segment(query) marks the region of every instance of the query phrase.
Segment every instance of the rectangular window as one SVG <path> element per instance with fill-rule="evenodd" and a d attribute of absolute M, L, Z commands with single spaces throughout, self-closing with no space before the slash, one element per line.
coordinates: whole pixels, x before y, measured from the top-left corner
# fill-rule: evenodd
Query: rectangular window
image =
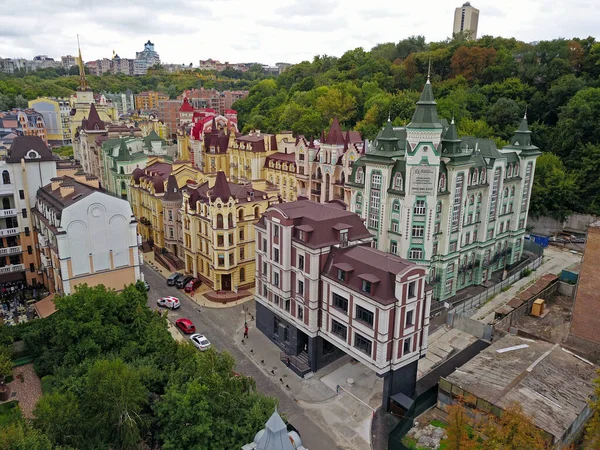
<path fill-rule="evenodd" d="M 399 226 L 398 222 L 394 221 L 392 223 L 392 231 L 396 233 L 398 233 Z"/>
<path fill-rule="evenodd" d="M 413 281 L 409 283 L 408 288 L 408 297 L 410 298 L 414 298 L 416 295 L 416 283 L 417 282 Z"/>
<path fill-rule="evenodd" d="M 371 284 L 369 281 L 363 280 L 362 281 L 362 290 L 363 292 L 370 293 L 371 291 Z"/>
<path fill-rule="evenodd" d="M 168 210 L 168 217 L 169 221 L 172 221 L 173 219 L 173 212 L 172 210 Z"/>
<path fill-rule="evenodd" d="M 356 307 L 356 315 L 355 319 L 367 325 L 372 328 L 374 323 L 374 313 L 358 305 Z"/>
<path fill-rule="evenodd" d="M 30 256 L 32 253 L 32 246 L 30 245 L 27 246 L 27 251 Z"/>
<path fill-rule="evenodd" d="M 454 263 L 452 263 L 447 266 L 447 273 L 449 274 L 453 274 L 454 272 L 454 267 L 455 267 Z"/>
<path fill-rule="evenodd" d="M 19 198 L 22 200 L 26 199 L 25 198 L 24 190 L 19 190 Z"/>
<path fill-rule="evenodd" d="M 470 232 L 468 232 L 466 233 L 465 242 L 467 245 L 471 243 L 470 238 Z"/>
<path fill-rule="evenodd" d="M 345 298 L 341 296 L 336 293 L 333 293 L 333 306 L 345 312 L 346 314 L 348 311 L 348 300 Z"/>
<path fill-rule="evenodd" d="M 240 260 L 244 260 L 245 258 L 245 250 L 242 246 L 239 251 L 240 259 Z"/>
<path fill-rule="evenodd" d="M 30 272 L 33 272 L 31 273 L 35 272 L 35 267 L 34 263 L 30 263 L 29 269 L 30 267 Z"/>
<path fill-rule="evenodd" d="M 22 208 L 22 216 L 23 218 L 27 218 L 27 210 L 26 208 Z"/>
<path fill-rule="evenodd" d="M 263 272 L 262 270 L 263 275 L 266 275 L 267 273 L 267 263 L 265 262 L 263 262 Z"/>
<path fill-rule="evenodd" d="M 462 199 L 463 185 L 464 175 L 461 173 L 457 175 L 456 180 L 454 199 L 453 207 L 452 212 L 452 231 L 457 231 L 459 227 L 462 203 Z"/>
<path fill-rule="evenodd" d="M 274 272 L 273 275 L 274 275 L 273 280 L 273 284 L 278 287 L 279 285 L 279 274 L 278 272 Z"/>
<path fill-rule="evenodd" d="M 497 203 L 500 184 L 501 168 L 497 168 L 494 174 L 494 178 L 493 182 L 490 202 L 489 215 L 489 220 L 491 221 L 496 219 L 497 209 Z"/>
<path fill-rule="evenodd" d="M 411 311 L 407 311 L 406 319 L 405 323 L 405 327 L 411 327 L 414 325 L 413 320 L 414 311 L 412 309 Z"/>
<path fill-rule="evenodd" d="M 521 207 L 521 212 L 523 212 L 527 209 L 528 203 L 529 192 L 531 180 L 532 168 L 532 163 L 528 163 L 526 167 L 524 184 L 523 189 L 523 193 Z"/>
<path fill-rule="evenodd" d="M 263 239 L 262 244 L 262 249 L 265 253 L 267 248 L 267 243 L 266 239 Z"/>
<path fill-rule="evenodd" d="M 234 265 L 235 264 L 234 259 L 235 258 L 234 254 L 229 254 L 229 263 L 230 265 Z"/>
<path fill-rule="evenodd" d="M 302 305 L 298 305 L 297 310 L 297 317 L 300 321 L 304 321 L 303 320 L 304 307 Z"/>
<path fill-rule="evenodd" d="M 332 319 L 332 325 L 331 329 L 333 334 L 340 337 L 341 338 L 345 341 L 347 338 L 347 327 L 337 321 Z"/>
<path fill-rule="evenodd" d="M 346 273 L 343 270 L 339 269 L 338 268 L 337 275 L 338 280 L 343 281 L 345 281 L 345 277 Z"/>
<path fill-rule="evenodd" d="M 217 245 L 219 246 L 223 246 L 224 244 L 224 236 L 222 235 L 218 235 L 217 238 Z"/>
<path fill-rule="evenodd" d="M 363 336 L 355 332 L 354 347 L 366 354 L 370 356 L 371 356 L 372 352 L 372 343 L 370 340 Z"/>
<path fill-rule="evenodd" d="M 169 227 L 169 232 L 171 240 L 172 239 L 174 238 L 174 229 L 173 227 Z"/>
<path fill-rule="evenodd" d="M 417 200 L 415 204 L 414 210 L 414 214 L 417 215 L 425 215 L 426 211 L 425 202 L 424 200 Z"/>
<path fill-rule="evenodd" d="M 275 225 L 273 226 L 274 230 L 274 236 L 277 237 L 279 236 L 279 226 L 277 225 Z"/>
<path fill-rule="evenodd" d="M 379 190 L 371 189 L 371 199 L 369 209 L 369 222 L 368 226 L 371 228 L 378 229 L 379 223 L 380 194 L 381 195 Z"/>
<path fill-rule="evenodd" d="M 457 243 L 458 242 L 455 241 L 451 242 L 449 248 L 450 252 L 455 252 L 457 248 Z"/>
<path fill-rule="evenodd" d="M 382 178 L 381 174 L 375 173 L 373 173 L 372 176 L 372 185 L 371 187 L 375 189 L 381 189 Z"/>
<path fill-rule="evenodd" d="M 409 256 L 410 259 L 415 259 L 419 260 L 422 259 L 423 255 L 423 250 L 421 249 L 416 249 L 412 248 L 414 249 L 410 249 Z"/>
<path fill-rule="evenodd" d="M 297 238 L 302 241 L 304 241 L 304 232 L 301 230 L 297 230 Z"/>
<path fill-rule="evenodd" d="M 303 295 L 304 293 L 304 285 L 303 281 L 299 280 L 298 281 L 298 294 Z"/>
<path fill-rule="evenodd" d="M 424 235 L 424 226 L 422 225 L 414 225 L 412 228 L 412 237 L 423 237 Z"/>
<path fill-rule="evenodd" d="M 390 252 L 393 254 L 397 254 L 398 246 L 396 241 L 391 241 Z"/>
<path fill-rule="evenodd" d="M 228 241 L 230 246 L 234 244 L 234 238 L 232 233 L 231 232 L 228 236 Z"/>
<path fill-rule="evenodd" d="M 30 231 L 29 227 L 25 227 L 24 229 L 25 231 L 25 235 L 28 236 L 30 235 Z"/>
<path fill-rule="evenodd" d="M 304 269 L 304 257 L 303 255 L 299 255 L 298 260 L 298 268 L 303 271 Z"/>
<path fill-rule="evenodd" d="M 240 241 L 244 241 L 244 229 L 240 229 L 239 232 L 239 239 Z"/>
<path fill-rule="evenodd" d="M 432 255 L 434 256 L 438 254 L 438 243 L 434 243 L 432 251 Z"/>
<path fill-rule="evenodd" d="M 519 222 L 519 229 L 525 228 L 524 227 L 525 222 L 524 219 L 521 219 Z"/>
<path fill-rule="evenodd" d="M 445 285 L 445 294 L 449 294 L 452 292 L 453 280 L 448 280 Z"/>
<path fill-rule="evenodd" d="M 440 222 L 436 222 L 434 226 L 434 234 L 436 234 L 440 232 Z"/>
<path fill-rule="evenodd" d="M 268 298 L 268 290 L 266 285 L 264 283 L 263 285 L 263 297 Z"/>
<path fill-rule="evenodd" d="M 274 295 L 274 299 L 273 301 L 276 306 L 279 306 L 280 304 L 280 299 L 279 295 Z"/>
<path fill-rule="evenodd" d="M 290 299 L 286 299 L 285 302 L 285 310 L 288 312 L 290 312 L 291 305 L 291 301 Z"/>
<path fill-rule="evenodd" d="M 345 246 L 348 242 L 348 230 L 341 230 L 340 233 L 340 240 L 342 245 Z"/>
<path fill-rule="evenodd" d="M 274 248 L 273 251 L 273 260 L 278 263 L 279 263 L 279 250 L 278 248 Z"/>
<path fill-rule="evenodd" d="M 411 338 L 409 337 L 404 340 L 403 347 L 403 355 L 408 354 L 411 352 Z"/>
<path fill-rule="evenodd" d="M 245 270 L 244 268 L 240 268 L 239 276 L 240 280 L 241 281 L 245 281 Z"/>
<path fill-rule="evenodd" d="M 473 234 L 473 242 L 477 242 L 477 231 L 474 231 Z"/>

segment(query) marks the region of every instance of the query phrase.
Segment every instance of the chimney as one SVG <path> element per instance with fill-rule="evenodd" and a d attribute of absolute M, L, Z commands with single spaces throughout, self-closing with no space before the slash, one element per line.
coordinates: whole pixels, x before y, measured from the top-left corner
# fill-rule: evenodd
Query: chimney
<path fill-rule="evenodd" d="M 74 185 L 70 183 L 67 183 L 63 182 L 60 186 L 60 195 L 63 199 L 64 198 L 69 195 L 71 195 L 74 191 Z"/>

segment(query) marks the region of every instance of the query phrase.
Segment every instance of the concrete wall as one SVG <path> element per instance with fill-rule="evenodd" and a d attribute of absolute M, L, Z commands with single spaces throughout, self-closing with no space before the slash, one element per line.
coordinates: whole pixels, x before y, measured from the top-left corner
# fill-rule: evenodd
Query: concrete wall
<path fill-rule="evenodd" d="M 491 340 L 493 330 L 492 326 L 465 316 L 459 315 L 453 312 L 449 312 L 447 318 L 447 323 L 450 327 L 455 328 L 468 333 L 480 339 Z"/>
<path fill-rule="evenodd" d="M 576 286 L 577 285 L 567 283 L 560 281 L 558 290 L 561 295 L 567 296 L 571 298 L 573 298 L 575 292 Z"/>
<path fill-rule="evenodd" d="M 581 233 L 586 233 L 587 227 L 592 222 L 600 219 L 600 217 L 591 215 L 581 214 L 573 214 L 563 222 L 557 220 L 549 217 L 529 218 L 527 225 L 533 227 L 532 233 L 544 235 L 553 235 L 561 232 L 565 230 Z"/>

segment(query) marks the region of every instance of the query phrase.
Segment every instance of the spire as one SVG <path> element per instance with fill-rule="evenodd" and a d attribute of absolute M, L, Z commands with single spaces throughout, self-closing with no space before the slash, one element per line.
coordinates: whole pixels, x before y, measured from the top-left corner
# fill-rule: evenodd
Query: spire
<path fill-rule="evenodd" d="M 78 90 L 83 91 L 90 91 L 91 89 L 86 78 L 82 55 L 80 47 L 79 39 L 79 35 L 77 35 L 78 47 L 78 61 L 79 73 L 80 77 Z"/>
<path fill-rule="evenodd" d="M 105 130 L 105 124 L 100 118 L 94 103 L 92 103 L 90 107 L 89 113 L 87 118 L 85 121 L 85 125 L 82 120 L 82 124 L 83 128 L 87 131 L 101 131 Z"/>
<path fill-rule="evenodd" d="M 182 193 L 179 189 L 177 181 L 176 176 L 172 174 L 168 176 L 166 192 L 163 200 L 172 201 L 181 201 L 182 197 Z"/>
<path fill-rule="evenodd" d="M 433 92 L 428 73 L 428 78 L 425 84 L 414 114 L 411 121 L 406 128 L 433 129 L 441 129 L 442 126 L 438 117 L 435 99 L 434 98 Z"/>
<path fill-rule="evenodd" d="M 213 200 L 219 198 L 226 203 L 232 195 L 225 173 L 223 171 L 219 171 L 217 174 L 215 183 L 210 192 L 210 196 Z"/>
<path fill-rule="evenodd" d="M 130 159 L 129 149 L 128 149 L 126 141 L 122 138 L 120 141 L 120 145 L 116 160 L 119 161 L 129 161 Z"/>
<path fill-rule="evenodd" d="M 344 136 L 339 122 L 337 118 L 334 118 L 328 134 L 325 140 L 325 143 L 335 145 L 341 145 L 345 144 Z"/>
<path fill-rule="evenodd" d="M 278 413 L 276 408 L 275 411 L 266 423 L 264 431 L 259 440 L 256 446 L 256 450 L 294 450 L 295 446 L 288 435 L 287 426 Z"/>
<path fill-rule="evenodd" d="M 444 154 L 453 155 L 460 154 L 460 145 L 462 141 L 458 136 L 457 128 L 455 122 L 453 118 L 442 140 L 442 151 Z"/>
<path fill-rule="evenodd" d="M 216 121 L 216 116 L 213 116 L 212 121 L 211 128 L 211 132 L 216 134 L 217 133 L 218 133 Z"/>
<path fill-rule="evenodd" d="M 430 56 L 428 65 L 427 82 L 425 82 L 430 84 L 431 65 L 431 58 Z"/>
<path fill-rule="evenodd" d="M 402 150 L 400 147 L 400 138 L 397 136 L 395 131 L 394 131 L 392 122 L 388 121 L 382 131 L 377 135 L 375 146 L 377 151 L 392 152 L 397 152 Z"/>
<path fill-rule="evenodd" d="M 521 146 L 531 146 L 531 132 L 528 127 L 527 112 L 526 108 L 523 119 L 522 119 L 518 128 L 510 141 L 512 145 Z"/>

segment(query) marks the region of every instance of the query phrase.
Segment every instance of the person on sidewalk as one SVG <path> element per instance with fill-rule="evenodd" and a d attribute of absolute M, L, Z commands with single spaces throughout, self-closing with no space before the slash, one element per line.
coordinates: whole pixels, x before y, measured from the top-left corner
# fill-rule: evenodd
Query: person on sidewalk
<path fill-rule="evenodd" d="M 248 334 L 249 328 L 248 330 L 247 322 L 244 326 L 244 339 L 247 339 L 248 338 Z"/>

